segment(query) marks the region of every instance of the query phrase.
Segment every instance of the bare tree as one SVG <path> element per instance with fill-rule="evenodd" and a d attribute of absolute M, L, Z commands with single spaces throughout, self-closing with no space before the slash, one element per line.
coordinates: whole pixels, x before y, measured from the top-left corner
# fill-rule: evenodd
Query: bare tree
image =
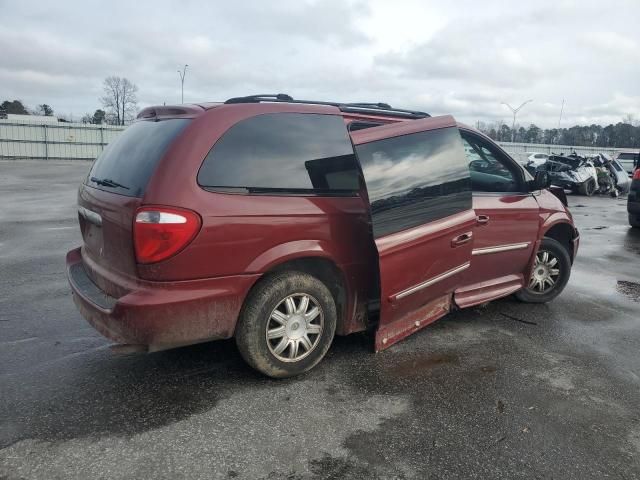
<path fill-rule="evenodd" d="M 103 81 L 103 87 L 105 95 L 100 99 L 103 105 L 108 111 L 108 116 L 114 119 L 114 123 L 118 125 L 124 125 L 126 120 L 132 117 L 135 113 L 137 109 L 137 98 L 136 93 L 139 88 L 125 77 L 109 76 Z"/>
<path fill-rule="evenodd" d="M 37 106 L 36 110 L 36 114 L 41 115 L 48 116 L 52 116 L 54 112 L 52 108 L 47 104 L 41 104 Z"/>
<path fill-rule="evenodd" d="M 636 127 L 640 126 L 640 122 L 636 120 L 634 115 L 629 113 L 623 117 L 622 122 Z"/>

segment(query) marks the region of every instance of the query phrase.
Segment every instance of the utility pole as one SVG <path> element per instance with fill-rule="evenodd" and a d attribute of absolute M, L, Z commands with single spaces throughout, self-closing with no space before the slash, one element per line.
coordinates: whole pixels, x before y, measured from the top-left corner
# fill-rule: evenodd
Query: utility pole
<path fill-rule="evenodd" d="M 184 103 L 184 81 L 186 74 L 186 70 L 189 64 L 185 64 L 182 71 L 178 70 L 177 70 L 180 76 L 181 82 L 181 103 Z"/>
<path fill-rule="evenodd" d="M 564 105 L 565 101 L 565 100 L 563 97 L 562 104 L 559 118 L 558 125 L 558 131 L 560 128 L 562 118 Z"/>
<path fill-rule="evenodd" d="M 507 106 L 511 111 L 513 115 L 512 130 L 512 143 L 515 143 L 515 125 L 517 113 L 528 103 L 532 102 L 534 100 L 530 99 L 522 103 L 519 107 L 515 108 L 508 104 L 504 102 L 501 102 L 501 104 Z"/>

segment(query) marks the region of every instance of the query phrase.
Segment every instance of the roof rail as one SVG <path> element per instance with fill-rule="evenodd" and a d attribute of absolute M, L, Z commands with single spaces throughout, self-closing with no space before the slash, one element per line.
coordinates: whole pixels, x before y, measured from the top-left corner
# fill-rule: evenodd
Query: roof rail
<path fill-rule="evenodd" d="M 226 104 L 249 103 L 258 103 L 262 101 L 277 102 L 294 102 L 293 98 L 289 95 L 280 93 L 281 94 L 263 94 L 253 95 L 241 97 L 234 97 L 229 99 L 224 102 Z"/>
<path fill-rule="evenodd" d="M 267 102 L 305 104 L 333 106 L 339 108 L 342 112 L 349 113 L 360 113 L 383 114 L 389 116 L 394 116 L 410 118 L 422 118 L 431 117 L 428 113 L 420 111 L 409 110 L 393 108 L 388 103 L 345 103 L 309 100 L 295 100 L 289 95 L 281 93 L 277 94 L 264 94 L 230 98 L 223 103 L 228 104 L 253 103 Z"/>

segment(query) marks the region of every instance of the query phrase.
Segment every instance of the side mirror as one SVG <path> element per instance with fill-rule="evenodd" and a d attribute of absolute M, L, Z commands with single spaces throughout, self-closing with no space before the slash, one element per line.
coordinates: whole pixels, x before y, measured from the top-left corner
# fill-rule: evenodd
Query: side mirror
<path fill-rule="evenodd" d="M 547 171 L 539 170 L 535 172 L 534 180 L 531 183 L 534 190 L 544 189 L 550 186 L 550 179 Z"/>

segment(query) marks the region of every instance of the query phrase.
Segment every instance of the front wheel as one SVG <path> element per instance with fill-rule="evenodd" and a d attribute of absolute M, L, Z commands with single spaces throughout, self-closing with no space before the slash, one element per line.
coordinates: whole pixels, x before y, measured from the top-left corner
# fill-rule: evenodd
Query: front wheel
<path fill-rule="evenodd" d="M 537 253 L 532 271 L 527 286 L 515 294 L 518 299 L 524 302 L 531 303 L 545 303 L 551 301 L 561 293 L 565 287 L 569 279 L 571 270 L 571 262 L 569 253 L 563 245 L 554 239 L 548 238 L 544 238 Z"/>
<path fill-rule="evenodd" d="M 294 376 L 309 370 L 322 360 L 329 348 L 334 337 L 337 316 L 335 303 L 330 291 L 320 280 L 308 274 L 295 271 L 288 271 L 275 274 L 266 278 L 256 286 L 247 299 L 240 316 L 236 330 L 236 343 L 243 358 L 253 368 L 270 377 L 283 378 Z"/>
<path fill-rule="evenodd" d="M 584 195 L 588 196 L 592 196 L 596 191 L 598 187 L 596 180 L 594 178 L 590 178 L 579 186 L 579 192 Z"/>

